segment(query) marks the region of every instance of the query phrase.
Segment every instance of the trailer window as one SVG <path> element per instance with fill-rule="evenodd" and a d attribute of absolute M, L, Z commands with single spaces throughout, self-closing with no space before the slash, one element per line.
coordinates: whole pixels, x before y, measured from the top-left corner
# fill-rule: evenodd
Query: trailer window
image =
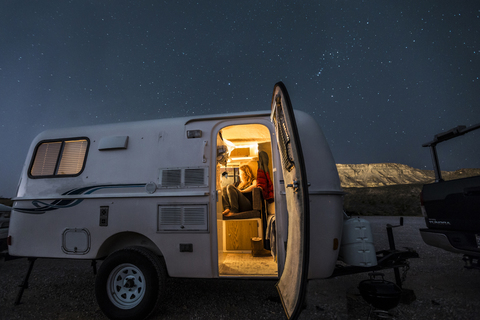
<path fill-rule="evenodd" d="M 30 174 L 33 177 L 69 176 L 80 174 L 83 168 L 88 145 L 88 139 L 77 139 L 75 140 L 51 141 L 42 143 L 37 147 L 33 163 L 31 167 Z"/>

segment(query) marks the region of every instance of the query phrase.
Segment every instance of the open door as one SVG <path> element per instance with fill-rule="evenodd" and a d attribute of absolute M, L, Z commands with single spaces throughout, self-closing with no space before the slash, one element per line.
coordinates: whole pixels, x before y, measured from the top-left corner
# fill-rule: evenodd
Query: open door
<path fill-rule="evenodd" d="M 275 85 L 271 102 L 272 111 L 271 118 L 275 125 L 278 148 L 280 152 L 285 186 L 288 217 L 288 235 L 285 264 L 283 272 L 276 286 L 278 291 L 286 314 L 289 319 L 296 319 L 300 314 L 305 297 L 307 282 L 309 258 L 309 201 L 304 160 L 292 106 L 284 83 L 280 82 Z"/>

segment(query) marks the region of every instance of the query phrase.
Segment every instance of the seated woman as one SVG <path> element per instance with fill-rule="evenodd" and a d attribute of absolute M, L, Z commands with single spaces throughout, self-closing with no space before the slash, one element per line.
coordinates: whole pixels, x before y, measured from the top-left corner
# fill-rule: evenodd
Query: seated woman
<path fill-rule="evenodd" d="M 242 165 L 239 169 L 240 177 L 240 183 L 236 186 L 232 185 L 228 185 L 222 189 L 222 202 L 224 210 L 222 214 L 227 217 L 232 215 L 235 213 L 247 211 L 252 210 L 252 206 L 251 201 L 244 194 L 252 191 L 252 189 L 256 187 L 257 183 L 250 167 L 246 165 Z"/>

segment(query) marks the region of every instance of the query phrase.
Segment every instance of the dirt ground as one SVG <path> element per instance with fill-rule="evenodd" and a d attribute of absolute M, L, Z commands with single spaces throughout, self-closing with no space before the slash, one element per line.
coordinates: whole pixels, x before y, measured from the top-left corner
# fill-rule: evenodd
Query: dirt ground
<path fill-rule="evenodd" d="M 404 227 L 393 228 L 397 250 L 408 246 L 418 252 L 420 258 L 410 260 L 410 266 L 403 287 L 414 291 L 417 300 L 409 304 L 401 304 L 389 312 L 397 319 L 480 319 L 480 270 L 464 269 L 463 255 L 452 253 L 424 244 L 418 230 L 425 227 L 424 217 L 404 217 Z M 359 274 L 332 279 L 312 281 L 309 284 L 308 305 L 301 319 L 367 319 L 369 308 L 364 301 L 362 306 L 355 305 L 352 311 L 351 299 L 346 299 L 346 292 L 359 296 L 358 287 L 359 282 L 368 278 L 368 274 Z M 361 217 L 371 222 L 376 251 L 388 249 L 388 240 L 385 228 L 387 224 L 399 225 L 399 217 L 383 217 Z M 392 270 L 383 270 L 386 280 L 394 282 L 394 275 Z"/>
<path fill-rule="evenodd" d="M 405 226 L 394 229 L 397 248 L 411 247 L 419 253 L 420 258 L 411 260 L 404 288 L 413 289 L 417 299 L 409 304 L 401 304 L 390 313 L 397 319 L 478 319 L 480 314 L 480 271 L 464 269 L 462 256 L 424 245 L 417 229 L 424 227 L 424 219 L 417 217 L 405 217 Z M 0 319 L 105 319 L 96 302 L 94 292 L 94 276 L 89 261 L 76 261 L 41 259 L 37 261 L 30 279 L 30 287 L 24 292 L 21 305 L 14 305 L 19 286 L 28 267 L 26 258 L 7 262 L 0 261 Z M 169 279 L 165 304 L 152 319 L 286 319 L 274 285 L 276 281 L 179 279 Z M 307 305 L 299 319 L 367 319 L 369 307 L 359 296 L 357 288 L 360 281 L 369 278 L 365 273 L 324 280 L 309 281 L 307 296 Z M 365 217 L 371 222 L 376 250 L 388 249 L 388 245 L 385 227 L 387 223 L 398 224 L 398 217 Z M 394 281 L 393 271 L 384 271 L 386 280 Z"/>

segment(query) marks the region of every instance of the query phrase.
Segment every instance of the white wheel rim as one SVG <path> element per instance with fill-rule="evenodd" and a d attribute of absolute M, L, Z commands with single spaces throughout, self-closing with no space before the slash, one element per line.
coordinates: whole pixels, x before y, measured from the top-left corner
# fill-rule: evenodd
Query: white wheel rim
<path fill-rule="evenodd" d="M 147 285 L 143 274 L 139 268 L 132 264 L 125 263 L 120 265 L 113 269 L 108 278 L 107 283 L 107 289 L 108 297 L 115 306 L 122 309 L 131 309 L 138 305 L 142 300 L 145 294 L 145 290 Z"/>

